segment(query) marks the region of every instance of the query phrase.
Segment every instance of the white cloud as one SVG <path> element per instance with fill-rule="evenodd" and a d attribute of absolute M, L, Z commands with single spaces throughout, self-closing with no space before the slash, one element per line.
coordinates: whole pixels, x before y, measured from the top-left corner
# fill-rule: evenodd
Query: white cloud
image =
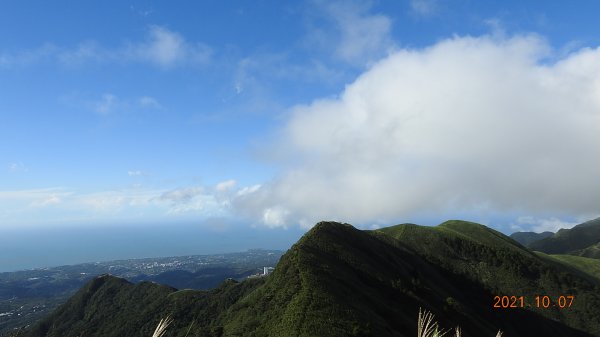
<path fill-rule="evenodd" d="M 412 12 L 420 16 L 428 17 L 436 13 L 438 7 L 437 0 L 410 0 L 410 5 Z"/>
<path fill-rule="evenodd" d="M 0 227 L 8 226 L 60 224 L 60 225 L 88 223 L 118 223 L 131 222 L 136 223 L 177 220 L 201 220 L 209 218 L 223 218 L 232 216 L 230 199 L 245 189 L 236 189 L 234 179 L 212 186 L 189 186 L 173 189 L 150 189 L 142 186 L 100 191 L 80 191 L 62 188 L 53 188 L 4 191 L 0 190 L 0 214 L 4 220 Z M 254 191 L 252 187 L 245 191 Z M 137 175 L 137 170 L 131 172 Z"/>
<path fill-rule="evenodd" d="M 246 187 L 242 188 L 236 192 L 236 197 L 239 197 L 247 195 L 251 195 L 256 192 L 261 188 L 261 185 L 252 185 L 254 186 Z"/>
<path fill-rule="evenodd" d="M 141 176 L 145 174 L 142 171 L 138 170 L 132 170 L 128 171 L 128 176 Z"/>
<path fill-rule="evenodd" d="M 556 232 L 560 229 L 569 229 L 579 224 L 578 222 L 571 222 L 563 221 L 557 218 L 553 217 L 545 219 L 546 218 L 538 218 L 530 216 L 522 216 L 517 219 L 517 226 L 515 227 L 521 228 L 522 225 L 524 225 L 531 229 L 531 231 L 538 233 L 545 232 L 545 231 Z"/>
<path fill-rule="evenodd" d="M 228 191 L 232 189 L 236 186 L 237 182 L 234 180 L 227 180 L 217 184 L 215 188 L 217 192 L 224 192 Z"/>
<path fill-rule="evenodd" d="M 336 1 L 330 2 L 318 1 L 317 5 L 326 15 L 329 20 L 333 23 L 334 29 L 328 30 L 316 27 L 311 30 L 309 39 L 327 50 L 333 48 L 333 53 L 336 58 L 354 65 L 364 66 L 391 51 L 395 46 L 391 37 L 391 21 L 386 15 L 369 13 L 371 3 L 350 1 Z"/>
<path fill-rule="evenodd" d="M 139 46 L 138 54 L 139 52 L 141 57 L 148 57 L 150 60 L 163 66 L 168 66 L 182 59 L 186 54 L 184 41 L 180 35 L 169 31 L 161 27 L 152 27 L 150 34 L 151 34 L 151 39 L 148 44 Z"/>
<path fill-rule="evenodd" d="M 544 212 L 573 215 L 597 212 L 597 202 L 600 198 L 600 181 L 596 178 L 600 163 L 600 49 L 582 49 L 554 63 L 548 63 L 548 57 L 553 55 L 543 39 L 533 35 L 509 37 L 453 37 L 424 49 L 399 51 L 380 61 L 347 87 L 338 98 L 318 100 L 309 105 L 294 107 L 273 153 L 283 154 L 278 159 L 286 170 L 280 177 L 250 193 L 237 197 L 234 204 L 240 212 L 275 225 L 284 214 L 287 222 L 310 223 L 325 219 L 362 223 L 399 219 L 418 214 L 449 211 L 466 213 L 471 210 L 512 211 L 537 214 Z"/>
<path fill-rule="evenodd" d="M 287 209 L 281 207 L 275 206 L 276 207 L 264 209 L 263 213 L 262 222 L 267 226 L 272 228 L 279 227 L 286 227 L 288 222 L 288 218 L 289 212 Z"/>

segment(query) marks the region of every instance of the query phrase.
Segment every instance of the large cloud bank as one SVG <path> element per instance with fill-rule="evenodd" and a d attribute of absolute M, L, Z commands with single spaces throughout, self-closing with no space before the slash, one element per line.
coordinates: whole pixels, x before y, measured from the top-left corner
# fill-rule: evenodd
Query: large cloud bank
<path fill-rule="evenodd" d="M 259 218 L 267 226 L 309 225 L 320 219 L 334 219 L 359 223 L 391 220 L 429 211 L 488 209 L 496 211 L 549 212 L 577 215 L 597 212 L 600 193 L 600 49 L 582 49 L 558 59 L 543 39 L 534 35 L 505 38 L 491 36 L 475 37 L 455 37 L 421 50 L 400 50 L 378 62 L 346 88 L 338 97 L 319 100 L 308 105 L 293 107 L 289 120 L 280 135 L 274 152 L 285 169 L 277 179 L 236 197 L 233 204 L 240 213 Z"/>

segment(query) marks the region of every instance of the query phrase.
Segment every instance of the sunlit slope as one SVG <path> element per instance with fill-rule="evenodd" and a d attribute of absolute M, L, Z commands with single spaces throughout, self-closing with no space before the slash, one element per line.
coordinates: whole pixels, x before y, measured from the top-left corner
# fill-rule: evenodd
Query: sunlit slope
<path fill-rule="evenodd" d="M 554 255 L 550 255 L 539 252 L 535 253 L 539 255 L 560 263 L 567 267 L 571 267 L 576 269 L 581 272 L 589 275 L 594 277 L 600 281 L 600 259 L 590 258 L 578 256 L 568 255 L 562 255 L 558 254 Z"/>
<path fill-rule="evenodd" d="M 575 326 L 592 325 L 586 329 L 600 333 L 600 312 L 594 308 L 600 304 L 598 280 L 579 273 L 541 258 L 515 241 L 496 231 L 479 224 L 463 221 L 449 221 L 435 227 L 420 226 L 407 224 L 385 228 L 380 231 L 393 237 L 433 263 L 465 277 L 497 295 L 524 296 L 533 304 L 536 295 L 547 295 L 553 297 L 564 295 L 575 295 L 578 299 L 578 305 L 568 310 L 555 308 L 549 309 L 539 309 L 534 306 L 529 309 L 547 317 L 565 322 Z"/>

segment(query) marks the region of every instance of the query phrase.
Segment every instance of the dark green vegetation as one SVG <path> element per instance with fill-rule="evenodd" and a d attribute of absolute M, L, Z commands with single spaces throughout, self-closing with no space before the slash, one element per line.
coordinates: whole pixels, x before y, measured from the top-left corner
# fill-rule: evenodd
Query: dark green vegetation
<path fill-rule="evenodd" d="M 182 289 L 211 289 L 216 287 L 226 278 L 242 279 L 251 274 L 261 271 L 263 266 L 274 266 L 282 255 L 281 251 L 259 250 L 251 250 L 246 252 L 226 254 L 137 259 L 101 262 L 4 273 L 0 273 L 0 336 L 7 336 L 15 329 L 33 324 L 69 299 L 78 289 L 98 275 L 109 273 L 125 278 L 132 282 L 151 281 Z"/>
<path fill-rule="evenodd" d="M 575 226 L 571 229 L 561 229 L 555 234 L 547 238 L 530 243 L 528 246 L 531 250 L 543 252 L 547 254 L 566 254 L 600 259 L 600 218 Z"/>
<path fill-rule="evenodd" d="M 433 312 L 442 326 L 462 326 L 464 336 L 495 336 L 498 329 L 504 331 L 506 336 L 600 336 L 600 281 L 593 276 L 544 257 L 538 256 L 507 236 L 478 224 L 460 221 L 450 221 L 436 227 L 427 227 L 405 224 L 374 231 L 360 231 L 349 225 L 329 222 L 318 224 L 305 235 L 282 257 L 273 274 L 267 277 L 239 282 L 227 281 L 213 291 L 177 291 L 173 288 L 145 282 L 134 285 L 112 276 L 104 276 L 91 281 L 64 305 L 23 336 L 96 336 L 150 336 L 160 319 L 170 315 L 175 321 L 164 336 L 211 336 L 258 336 L 262 337 L 309 336 L 343 337 L 352 336 L 416 336 L 416 321 L 419 308 Z M 571 308 L 536 308 L 535 295 L 548 295 L 554 302 L 560 295 L 572 295 L 575 299 Z M 492 309 L 495 295 L 524 296 L 524 308 Z"/>
<path fill-rule="evenodd" d="M 510 239 L 511 238 L 516 241 L 525 246 L 527 246 L 532 243 L 546 238 L 551 236 L 555 234 L 552 232 L 547 231 L 545 232 L 540 233 L 530 232 L 516 232 L 510 235 Z"/>
<path fill-rule="evenodd" d="M 149 282 L 142 282 L 135 285 L 114 276 L 104 275 L 93 280 L 84 287 L 63 306 L 58 309 L 49 317 L 37 325 L 26 335 L 37 336 L 151 336 L 160 318 L 170 315 L 178 319 L 169 327 L 174 331 L 183 331 L 193 323 L 195 332 L 199 334 L 209 334 L 218 330 L 212 329 L 201 329 L 215 319 L 218 313 L 232 305 L 233 301 L 245 295 L 262 283 L 262 279 L 249 280 L 242 283 L 227 281 L 217 288 L 210 291 L 177 290 L 173 288 Z"/>

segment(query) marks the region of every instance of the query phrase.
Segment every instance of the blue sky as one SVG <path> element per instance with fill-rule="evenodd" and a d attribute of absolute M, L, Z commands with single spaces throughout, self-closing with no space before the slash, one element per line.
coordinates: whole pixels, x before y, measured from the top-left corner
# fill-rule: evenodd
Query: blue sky
<path fill-rule="evenodd" d="M 200 228 L 234 232 L 271 229 L 275 237 L 280 231 L 302 231 L 321 219 L 345 221 L 366 228 L 409 222 L 434 224 L 453 217 L 483 222 L 506 233 L 518 230 L 556 230 L 597 216 L 600 114 L 600 37 L 595 15 L 600 9 L 594 0 L 570 4 L 544 1 L 384 0 L 380 1 L 186 1 L 78 2 L 56 1 L 3 1 L 0 7 L 0 227 L 6 231 L 100 226 L 197 224 Z"/>

